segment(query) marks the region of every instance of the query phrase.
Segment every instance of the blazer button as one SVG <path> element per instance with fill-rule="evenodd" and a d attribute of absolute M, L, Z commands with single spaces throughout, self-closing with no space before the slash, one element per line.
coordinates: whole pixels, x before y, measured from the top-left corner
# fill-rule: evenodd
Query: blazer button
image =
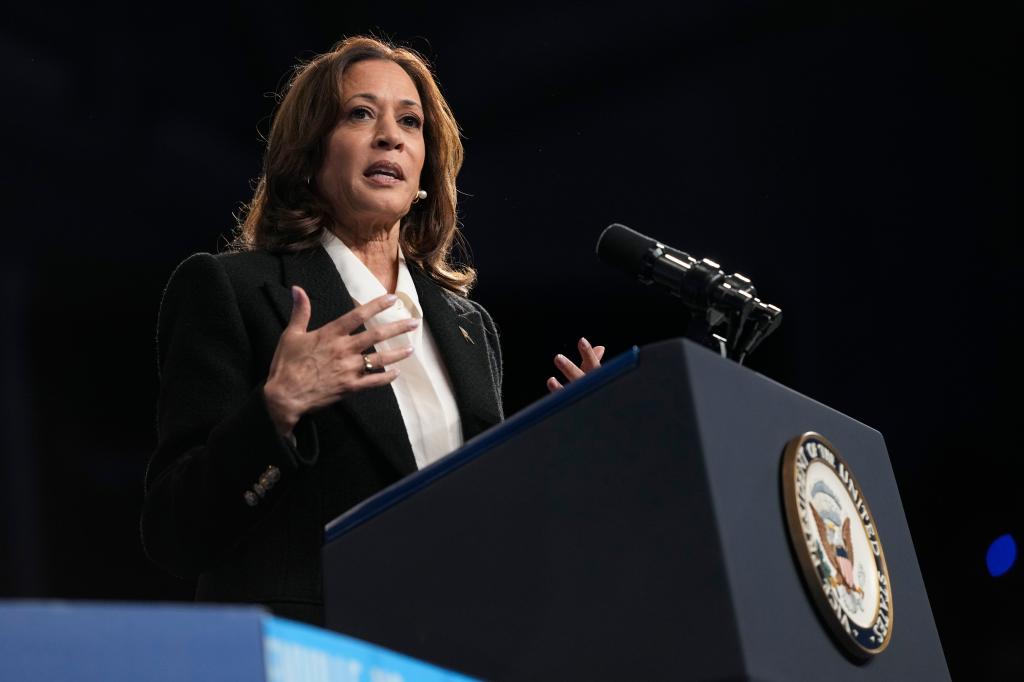
<path fill-rule="evenodd" d="M 265 496 L 267 491 L 260 483 L 255 483 L 252 489 L 260 498 Z"/>
<path fill-rule="evenodd" d="M 279 471 L 275 468 L 274 471 L 276 475 L 272 475 L 269 470 L 261 475 L 257 483 L 267 490 L 271 489 L 280 477 Z"/>
<path fill-rule="evenodd" d="M 251 507 L 255 507 L 259 503 L 259 499 L 255 493 L 251 491 L 245 491 L 244 496 L 245 501 L 247 505 Z"/>

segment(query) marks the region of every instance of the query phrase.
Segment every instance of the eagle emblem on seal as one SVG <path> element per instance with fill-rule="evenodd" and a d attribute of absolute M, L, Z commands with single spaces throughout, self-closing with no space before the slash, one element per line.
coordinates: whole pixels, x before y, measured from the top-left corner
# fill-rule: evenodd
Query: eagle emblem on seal
<path fill-rule="evenodd" d="M 864 592 L 854 574 L 855 566 L 855 550 L 848 515 L 840 521 L 841 507 L 834 493 L 824 483 L 817 481 L 812 491 L 810 508 L 818 533 L 819 546 L 823 561 L 820 565 L 824 578 L 835 588 L 842 588 L 849 593 L 864 597 Z M 832 503 L 830 506 L 813 498 L 822 497 Z"/>

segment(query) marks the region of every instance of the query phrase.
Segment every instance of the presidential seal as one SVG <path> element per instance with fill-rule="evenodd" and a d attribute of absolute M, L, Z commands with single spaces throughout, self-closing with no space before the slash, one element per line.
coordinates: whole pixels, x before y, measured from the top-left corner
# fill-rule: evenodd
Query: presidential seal
<path fill-rule="evenodd" d="M 791 541 L 812 597 L 829 627 L 843 647 L 853 656 L 863 659 L 879 653 L 888 646 L 893 628 L 892 588 L 881 540 L 863 493 L 846 463 L 827 440 L 817 433 L 809 432 L 791 441 L 785 449 L 782 467 L 783 496 Z"/>

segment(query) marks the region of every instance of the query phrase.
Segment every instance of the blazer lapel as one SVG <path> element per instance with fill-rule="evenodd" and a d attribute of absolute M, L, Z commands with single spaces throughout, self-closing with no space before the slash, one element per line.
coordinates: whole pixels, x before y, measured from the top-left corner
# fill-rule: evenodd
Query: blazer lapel
<path fill-rule="evenodd" d="M 447 369 L 462 422 L 463 437 L 467 441 L 479 433 L 496 424 L 501 420 L 488 354 L 489 345 L 480 313 L 468 302 L 438 285 L 418 267 L 409 262 L 409 269 L 415 283 L 425 319 Z"/>
<path fill-rule="evenodd" d="M 266 290 L 286 325 L 290 317 L 292 305 L 290 286 L 295 285 L 302 287 L 310 298 L 311 308 L 310 330 L 314 330 L 351 311 L 355 306 L 333 262 L 321 245 L 316 248 L 282 256 L 283 283 L 267 283 Z M 339 409 L 348 414 L 402 475 L 414 472 L 417 467 L 403 419 L 393 390 L 390 385 L 350 393 L 329 409 Z M 356 332 L 366 330 L 362 325 Z M 365 352 L 375 352 L 371 347 Z"/>

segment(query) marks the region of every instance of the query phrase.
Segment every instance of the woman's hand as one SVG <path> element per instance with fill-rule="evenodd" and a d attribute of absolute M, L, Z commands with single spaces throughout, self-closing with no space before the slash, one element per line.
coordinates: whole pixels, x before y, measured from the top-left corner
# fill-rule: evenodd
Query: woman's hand
<path fill-rule="evenodd" d="M 600 366 L 600 362 L 605 352 L 605 346 L 592 347 L 586 339 L 581 337 L 577 345 L 581 356 L 581 364 L 578 366 L 561 354 L 555 356 L 554 361 L 555 366 L 559 369 L 568 381 L 575 381 Z M 563 388 L 562 384 L 554 377 L 549 377 L 546 384 L 550 393 Z"/>
<path fill-rule="evenodd" d="M 361 306 L 313 331 L 307 331 L 311 310 L 310 300 L 302 288 L 293 285 L 292 290 L 294 304 L 289 323 L 280 337 L 263 390 L 271 417 L 279 433 L 284 436 L 290 433 L 301 416 L 312 410 L 334 403 L 349 393 L 390 383 L 399 375 L 397 367 L 380 373 L 364 373 L 363 351 L 379 342 L 415 329 L 420 321 L 412 319 L 386 324 L 358 334 L 352 333 L 369 319 L 394 304 L 397 299 L 394 295 L 382 296 Z M 375 367 L 385 367 L 403 360 L 413 352 L 410 346 L 401 349 L 370 354 L 369 358 Z"/>

